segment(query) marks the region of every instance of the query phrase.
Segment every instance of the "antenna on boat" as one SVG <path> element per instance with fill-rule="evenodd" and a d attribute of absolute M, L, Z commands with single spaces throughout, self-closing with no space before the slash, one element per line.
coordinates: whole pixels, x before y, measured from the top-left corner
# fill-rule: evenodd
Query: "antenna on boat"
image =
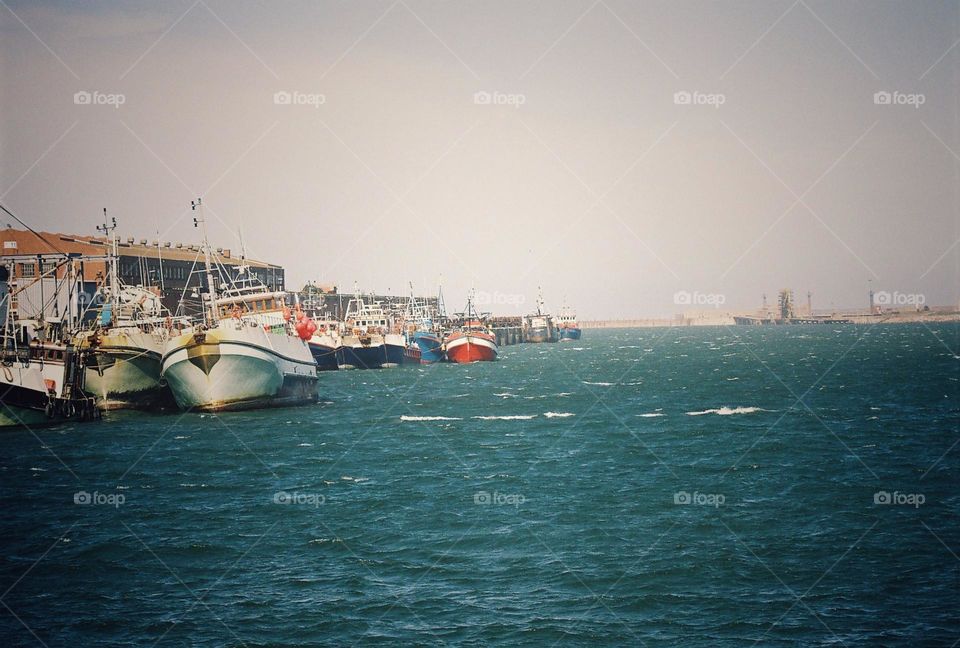
<path fill-rule="evenodd" d="M 238 234 L 241 250 L 240 263 L 238 267 L 238 276 L 244 274 L 248 271 L 249 267 L 246 263 L 245 245 L 243 239 L 242 228 L 238 228 Z"/>
<path fill-rule="evenodd" d="M 158 228 L 157 233 L 157 250 L 158 254 L 159 274 L 159 278 L 161 294 L 165 294 L 165 290 L 163 274 L 163 266 L 161 248 L 160 233 Z"/>
<path fill-rule="evenodd" d="M 202 233 L 206 275 L 208 286 L 208 294 L 210 307 L 209 314 L 209 320 L 211 324 L 216 324 L 217 320 L 216 299 L 217 298 L 211 266 L 211 258 L 210 249 L 202 206 L 202 200 L 199 196 L 195 201 L 191 201 L 191 209 L 198 213 L 193 217 L 194 227 L 200 227 Z"/>
<path fill-rule="evenodd" d="M 443 297 L 442 288 L 442 274 L 441 274 L 438 282 L 437 301 L 437 310 L 438 318 L 442 319 L 446 316 L 446 312 L 445 305 Z"/>
<path fill-rule="evenodd" d="M 117 226 L 117 222 L 114 216 L 108 219 L 107 210 L 104 206 L 103 211 L 103 224 L 96 227 L 97 230 L 110 237 L 111 250 L 109 264 L 109 274 L 111 298 L 111 321 L 118 317 L 119 303 L 119 282 L 117 265 L 119 256 L 118 249 L 118 238 L 115 233 Z"/>

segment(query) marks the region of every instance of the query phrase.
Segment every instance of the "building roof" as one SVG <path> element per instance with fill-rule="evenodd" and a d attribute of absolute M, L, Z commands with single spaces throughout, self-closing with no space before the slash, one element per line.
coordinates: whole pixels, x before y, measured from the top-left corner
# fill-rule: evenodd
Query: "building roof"
<path fill-rule="evenodd" d="M 49 232 L 39 232 L 42 239 L 31 231 L 10 228 L 0 231 L 0 255 L 48 254 L 60 251 L 78 253 L 89 255 L 106 255 L 109 251 L 109 239 L 101 236 L 89 236 Z M 158 258 L 158 240 L 126 238 L 119 242 L 118 250 L 121 257 L 126 256 Z M 195 261 L 202 256 L 202 250 L 200 245 L 162 242 L 159 247 L 159 255 L 165 260 Z M 234 266 L 243 263 L 251 267 L 282 270 L 282 266 L 246 258 L 234 257 L 229 249 L 216 248 L 215 258 L 221 264 Z"/>

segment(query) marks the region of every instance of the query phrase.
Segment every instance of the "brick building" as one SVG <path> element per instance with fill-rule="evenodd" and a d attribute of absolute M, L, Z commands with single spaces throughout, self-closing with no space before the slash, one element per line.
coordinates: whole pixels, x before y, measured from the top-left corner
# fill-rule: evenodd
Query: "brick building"
<path fill-rule="evenodd" d="M 191 293 L 204 285 L 204 256 L 200 245 L 127 238 L 119 242 L 118 272 L 122 282 L 129 285 L 151 287 L 159 291 L 167 308 L 174 312 L 183 297 L 188 313 L 199 309 L 199 301 Z M 83 278 L 86 283 L 98 284 L 108 275 L 107 256 L 110 250 L 109 238 L 46 232 L 39 232 L 42 239 L 31 231 L 9 228 L 0 231 L 0 256 L 18 257 L 13 266 L 14 279 L 29 279 L 51 270 L 56 266 L 56 261 L 45 259 L 28 260 L 24 257 L 60 252 L 83 254 Z M 216 248 L 215 259 L 227 276 L 235 278 L 240 264 L 244 262 L 251 274 L 255 275 L 272 290 L 285 290 L 284 270 L 281 266 L 251 259 L 241 259 L 228 249 Z"/>

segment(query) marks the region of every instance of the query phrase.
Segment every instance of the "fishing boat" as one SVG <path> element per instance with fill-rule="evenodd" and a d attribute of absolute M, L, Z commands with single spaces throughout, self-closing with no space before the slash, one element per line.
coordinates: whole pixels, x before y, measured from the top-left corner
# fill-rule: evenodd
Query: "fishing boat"
<path fill-rule="evenodd" d="M 542 294 L 538 294 L 537 309 L 535 313 L 523 317 L 524 342 L 533 343 L 556 342 L 553 329 L 551 316 L 545 312 Z"/>
<path fill-rule="evenodd" d="M 21 313 L 27 301 L 25 292 L 37 287 L 41 293 L 47 273 L 21 287 L 11 273 L 14 257 L 7 257 L 3 260 L 10 265 L 0 265 L 0 304 L 3 326 L 0 343 L 0 427 L 48 425 L 73 420 L 92 420 L 100 417 L 101 413 L 94 398 L 83 390 L 83 355 L 74 347 L 69 333 L 75 325 L 79 311 L 78 296 L 81 290 L 74 277 L 68 276 L 65 281 L 54 280 L 57 292 L 50 301 L 48 296 L 42 296 L 39 301 L 41 309 L 34 313 Z M 63 265 L 63 260 L 47 260 L 50 255 L 41 255 L 41 266 L 48 263 L 54 266 L 51 272 L 54 278 Z M 67 313 L 48 312 L 50 303 L 58 305 L 65 303 Z M 37 256 L 22 258 L 22 263 L 38 262 Z M 67 294 L 65 302 L 58 296 L 64 289 Z M 65 256 L 67 266 L 72 268 L 73 260 Z"/>
<path fill-rule="evenodd" d="M 460 314 L 458 324 L 445 339 L 444 344 L 445 353 L 448 360 L 455 363 L 468 363 L 480 361 L 495 361 L 498 355 L 498 348 L 496 337 L 485 323 L 487 314 L 480 314 L 475 310 L 472 298 L 468 298 L 467 305 L 464 313 Z"/>
<path fill-rule="evenodd" d="M 413 289 L 411 284 L 411 295 L 406 309 L 405 318 L 407 341 L 407 362 L 421 364 L 430 364 L 444 360 L 443 343 L 440 321 L 441 315 L 439 311 L 442 300 L 438 295 L 437 309 L 431 309 L 425 301 L 417 298 L 413 293 Z"/>
<path fill-rule="evenodd" d="M 315 333 L 315 324 L 304 315 L 294 325 L 292 312 L 286 304 L 286 292 L 270 291 L 241 264 L 236 279 L 225 283 L 229 286 L 220 291 L 214 279 L 210 248 L 207 238 L 200 199 L 192 204 L 198 215 L 193 221 L 203 227 L 206 286 L 204 321 L 167 341 L 162 361 L 162 375 L 169 385 L 179 407 L 186 410 L 215 411 L 307 404 L 317 400 L 317 366 L 306 341 Z"/>
<path fill-rule="evenodd" d="M 120 282 L 117 269 L 118 257 L 118 241 L 113 232 L 116 228 L 116 220 L 108 223 L 104 209 L 105 223 L 97 229 L 111 236 L 111 250 L 108 262 L 108 284 L 99 293 L 103 298 L 95 322 L 75 335 L 75 345 L 85 356 L 85 389 L 97 398 L 100 407 L 107 410 L 122 409 L 163 409 L 174 406 L 173 396 L 165 382 L 161 380 L 161 363 L 164 347 L 173 328 L 173 322 L 169 312 L 163 307 L 158 292 L 139 286 L 126 286 Z"/>
<path fill-rule="evenodd" d="M 307 342 L 319 370 L 323 371 L 332 370 L 337 370 L 339 367 L 337 358 L 343 343 L 339 328 L 339 323 L 334 320 L 327 319 L 316 321 L 317 330 Z"/>
<path fill-rule="evenodd" d="M 557 335 L 560 342 L 580 340 L 582 331 L 577 321 L 576 315 L 571 308 L 564 304 L 560 310 L 557 319 Z"/>
<path fill-rule="evenodd" d="M 319 370 L 325 371 L 338 369 L 337 355 L 342 344 L 342 338 L 340 330 L 340 323 L 326 312 L 322 300 L 308 298 L 303 303 L 303 309 L 307 316 L 311 318 L 316 325 L 316 330 L 307 342 Z"/>
<path fill-rule="evenodd" d="M 387 366 L 387 351 L 384 336 L 387 326 L 387 317 L 378 304 L 373 306 L 366 304 L 362 296 L 355 292 L 354 298 L 349 301 L 347 306 L 341 345 L 337 357 L 339 369 L 372 369 Z"/>
<path fill-rule="evenodd" d="M 404 363 L 406 356 L 407 342 L 398 323 L 397 325 L 391 325 L 389 332 L 384 334 L 384 344 L 386 355 L 386 359 L 383 365 L 385 367 L 395 367 Z"/>

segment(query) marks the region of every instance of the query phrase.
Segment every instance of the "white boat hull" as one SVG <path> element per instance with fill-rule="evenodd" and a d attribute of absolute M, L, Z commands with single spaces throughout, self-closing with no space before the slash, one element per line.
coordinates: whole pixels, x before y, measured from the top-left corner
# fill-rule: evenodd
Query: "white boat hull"
<path fill-rule="evenodd" d="M 166 336 L 158 333 L 145 333 L 136 329 L 122 330 L 108 332 L 99 342 L 89 360 L 85 372 L 85 390 L 97 398 L 102 409 L 149 409 L 173 404 L 170 392 L 161 380 L 162 356 Z"/>
<path fill-rule="evenodd" d="M 168 384 L 179 407 L 186 410 L 215 411 L 304 404 L 317 401 L 317 368 L 309 349 L 303 340 L 284 333 L 267 333 L 260 327 L 236 326 L 231 320 L 198 336 L 188 333 L 171 340 L 164 354 L 162 374 Z"/>
<path fill-rule="evenodd" d="M 0 427 L 46 425 L 74 419 L 84 420 L 93 418 L 100 413 L 94 406 L 94 399 L 76 395 L 70 400 L 63 399 L 64 366 L 62 362 L 39 361 L 31 360 L 25 365 L 18 360 L 0 367 Z"/>

